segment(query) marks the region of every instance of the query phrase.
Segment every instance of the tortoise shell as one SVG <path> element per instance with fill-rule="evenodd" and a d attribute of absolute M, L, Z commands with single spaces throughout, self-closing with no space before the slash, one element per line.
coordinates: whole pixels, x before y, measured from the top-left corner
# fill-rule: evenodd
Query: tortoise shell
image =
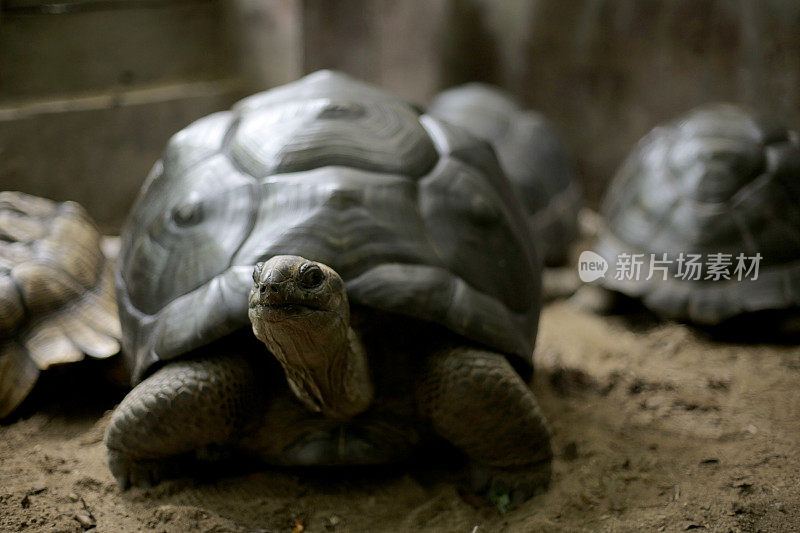
<path fill-rule="evenodd" d="M 559 265 L 566 262 L 569 244 L 578 237 L 578 214 L 581 204 L 581 196 L 571 161 L 554 127 L 541 114 L 525 109 L 508 93 L 498 88 L 480 83 L 470 83 L 443 91 L 433 99 L 428 109 L 430 114 L 463 128 L 492 145 L 504 171 L 519 192 L 522 202 L 527 209 L 529 223 L 540 252 L 548 265 Z"/>
<path fill-rule="evenodd" d="M 513 356 L 529 365 L 539 314 L 539 267 L 521 209 L 490 148 L 464 131 L 419 113 L 392 95 L 338 73 L 321 70 L 296 82 L 243 99 L 230 111 L 213 114 L 188 126 L 170 140 L 162 160 L 156 163 L 124 229 L 117 280 L 124 349 L 136 383 L 159 363 L 179 356 L 248 325 L 247 302 L 254 264 L 279 254 L 297 255 L 329 265 L 345 280 L 350 303 L 436 322 L 466 337 Z"/>
<path fill-rule="evenodd" d="M 609 261 L 611 267 L 603 283 L 608 287 L 643 299 L 645 304 L 662 316 L 713 325 L 744 312 L 800 306 L 800 145 L 795 133 L 732 104 L 716 104 L 697 108 L 670 123 L 656 128 L 643 138 L 618 171 L 606 195 L 602 212 L 608 224 L 600 237 L 597 251 Z M 631 254 L 643 254 L 645 260 L 639 281 L 618 276 L 622 254 L 627 268 Z M 669 268 L 668 274 L 646 279 L 652 254 Z M 701 256 L 695 261 L 702 265 L 699 277 L 689 273 L 685 263 L 690 254 Z M 725 266 L 728 277 L 711 273 L 709 263 Z M 739 256 L 748 270 L 756 264 L 758 271 L 736 272 Z M 684 261 L 681 273 L 681 253 Z"/>
<path fill-rule="evenodd" d="M 101 250 L 101 235 L 83 208 L 74 202 L 59 203 L 18 192 L 1 192 L 0 197 L 0 418 L 7 416 L 20 404 L 34 386 L 41 371 L 53 365 L 81 361 L 86 354 L 96 358 L 104 358 L 119 352 L 120 329 L 114 296 L 112 268 Z"/>

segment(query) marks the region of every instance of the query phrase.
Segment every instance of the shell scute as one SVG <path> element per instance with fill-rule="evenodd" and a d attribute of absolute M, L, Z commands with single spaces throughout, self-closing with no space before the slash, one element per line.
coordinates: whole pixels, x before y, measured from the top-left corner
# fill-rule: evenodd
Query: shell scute
<path fill-rule="evenodd" d="M 427 231 L 448 268 L 483 292 L 497 296 L 513 310 L 520 311 L 530 308 L 536 293 L 531 276 L 525 275 L 531 268 L 525 246 L 522 242 L 528 236 L 504 221 L 513 219 L 507 204 L 485 179 L 472 168 L 454 159 L 444 160 L 437 170 L 421 182 L 420 210 L 427 227 Z"/>
<path fill-rule="evenodd" d="M 302 171 L 329 165 L 336 165 L 375 171 L 401 174 L 411 177 L 419 177 L 429 170 L 436 162 L 436 153 L 430 140 L 409 107 L 399 102 L 369 101 L 357 102 L 347 99 L 322 98 L 289 102 L 283 105 L 260 108 L 243 116 L 231 141 L 231 155 L 239 166 L 255 177 L 263 177 L 281 173 Z"/>

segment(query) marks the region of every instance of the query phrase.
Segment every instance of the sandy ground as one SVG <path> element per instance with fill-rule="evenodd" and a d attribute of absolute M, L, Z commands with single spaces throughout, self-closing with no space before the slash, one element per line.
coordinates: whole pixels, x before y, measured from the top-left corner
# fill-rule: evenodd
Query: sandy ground
<path fill-rule="evenodd" d="M 560 301 L 545 308 L 537 351 L 538 373 L 532 385 L 554 429 L 555 473 L 550 491 L 503 515 L 460 493 L 457 468 L 441 464 L 370 471 L 301 472 L 280 470 L 198 473 L 199 479 L 170 481 L 151 489 L 118 490 L 105 465 L 102 435 L 108 412 L 123 393 L 105 385 L 85 368 L 48 373 L 16 421 L 0 427 L 0 531 L 10 531 L 176 531 L 322 532 L 327 531 L 448 531 L 469 533 L 503 531 L 684 531 L 694 529 L 718 531 L 800 531 L 800 349 L 796 345 L 736 344 L 710 340 L 707 334 L 678 324 L 660 324 L 645 317 L 599 317 Z"/>

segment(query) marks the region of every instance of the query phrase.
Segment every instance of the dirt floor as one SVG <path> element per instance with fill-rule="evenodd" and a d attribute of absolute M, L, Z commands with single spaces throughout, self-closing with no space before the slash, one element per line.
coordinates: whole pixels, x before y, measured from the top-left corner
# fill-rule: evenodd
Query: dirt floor
<path fill-rule="evenodd" d="M 661 324 L 646 317 L 599 317 L 560 301 L 545 308 L 537 351 L 538 372 L 533 387 L 553 427 L 556 458 L 551 490 L 503 515 L 459 492 L 459 475 L 454 467 L 439 464 L 363 472 L 304 472 L 277 470 L 199 474 L 200 479 L 170 481 L 151 489 L 118 490 L 105 465 L 102 436 L 107 413 L 122 394 L 79 372 L 67 371 L 46 376 L 16 422 L 0 427 L 0 531 L 174 531 L 324 532 L 329 531 L 449 531 L 470 533 L 504 531 L 800 531 L 800 349 L 795 345 L 735 344 L 709 340 L 709 335 L 678 324 Z"/>

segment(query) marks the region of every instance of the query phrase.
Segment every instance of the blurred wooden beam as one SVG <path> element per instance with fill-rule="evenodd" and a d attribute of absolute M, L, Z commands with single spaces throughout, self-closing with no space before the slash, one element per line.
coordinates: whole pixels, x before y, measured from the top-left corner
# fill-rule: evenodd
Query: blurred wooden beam
<path fill-rule="evenodd" d="M 227 108 L 243 95 L 236 80 L 208 83 L 180 84 L 118 94 L 69 99 L 36 101 L 17 106 L 0 108 L 0 190 L 19 190 L 57 200 L 74 200 L 83 204 L 106 233 L 118 231 L 152 165 L 161 155 L 170 136 L 193 121 L 212 112 Z"/>
<path fill-rule="evenodd" d="M 234 50 L 224 22 L 223 2 L 219 0 L 124 1 L 46 2 L 30 0 L 10 0 L 3 4 L 3 22 L 0 33 L 0 102 L 45 98 L 112 90 L 122 91 L 164 83 L 225 79 L 237 77 L 237 63 L 233 60 Z"/>

